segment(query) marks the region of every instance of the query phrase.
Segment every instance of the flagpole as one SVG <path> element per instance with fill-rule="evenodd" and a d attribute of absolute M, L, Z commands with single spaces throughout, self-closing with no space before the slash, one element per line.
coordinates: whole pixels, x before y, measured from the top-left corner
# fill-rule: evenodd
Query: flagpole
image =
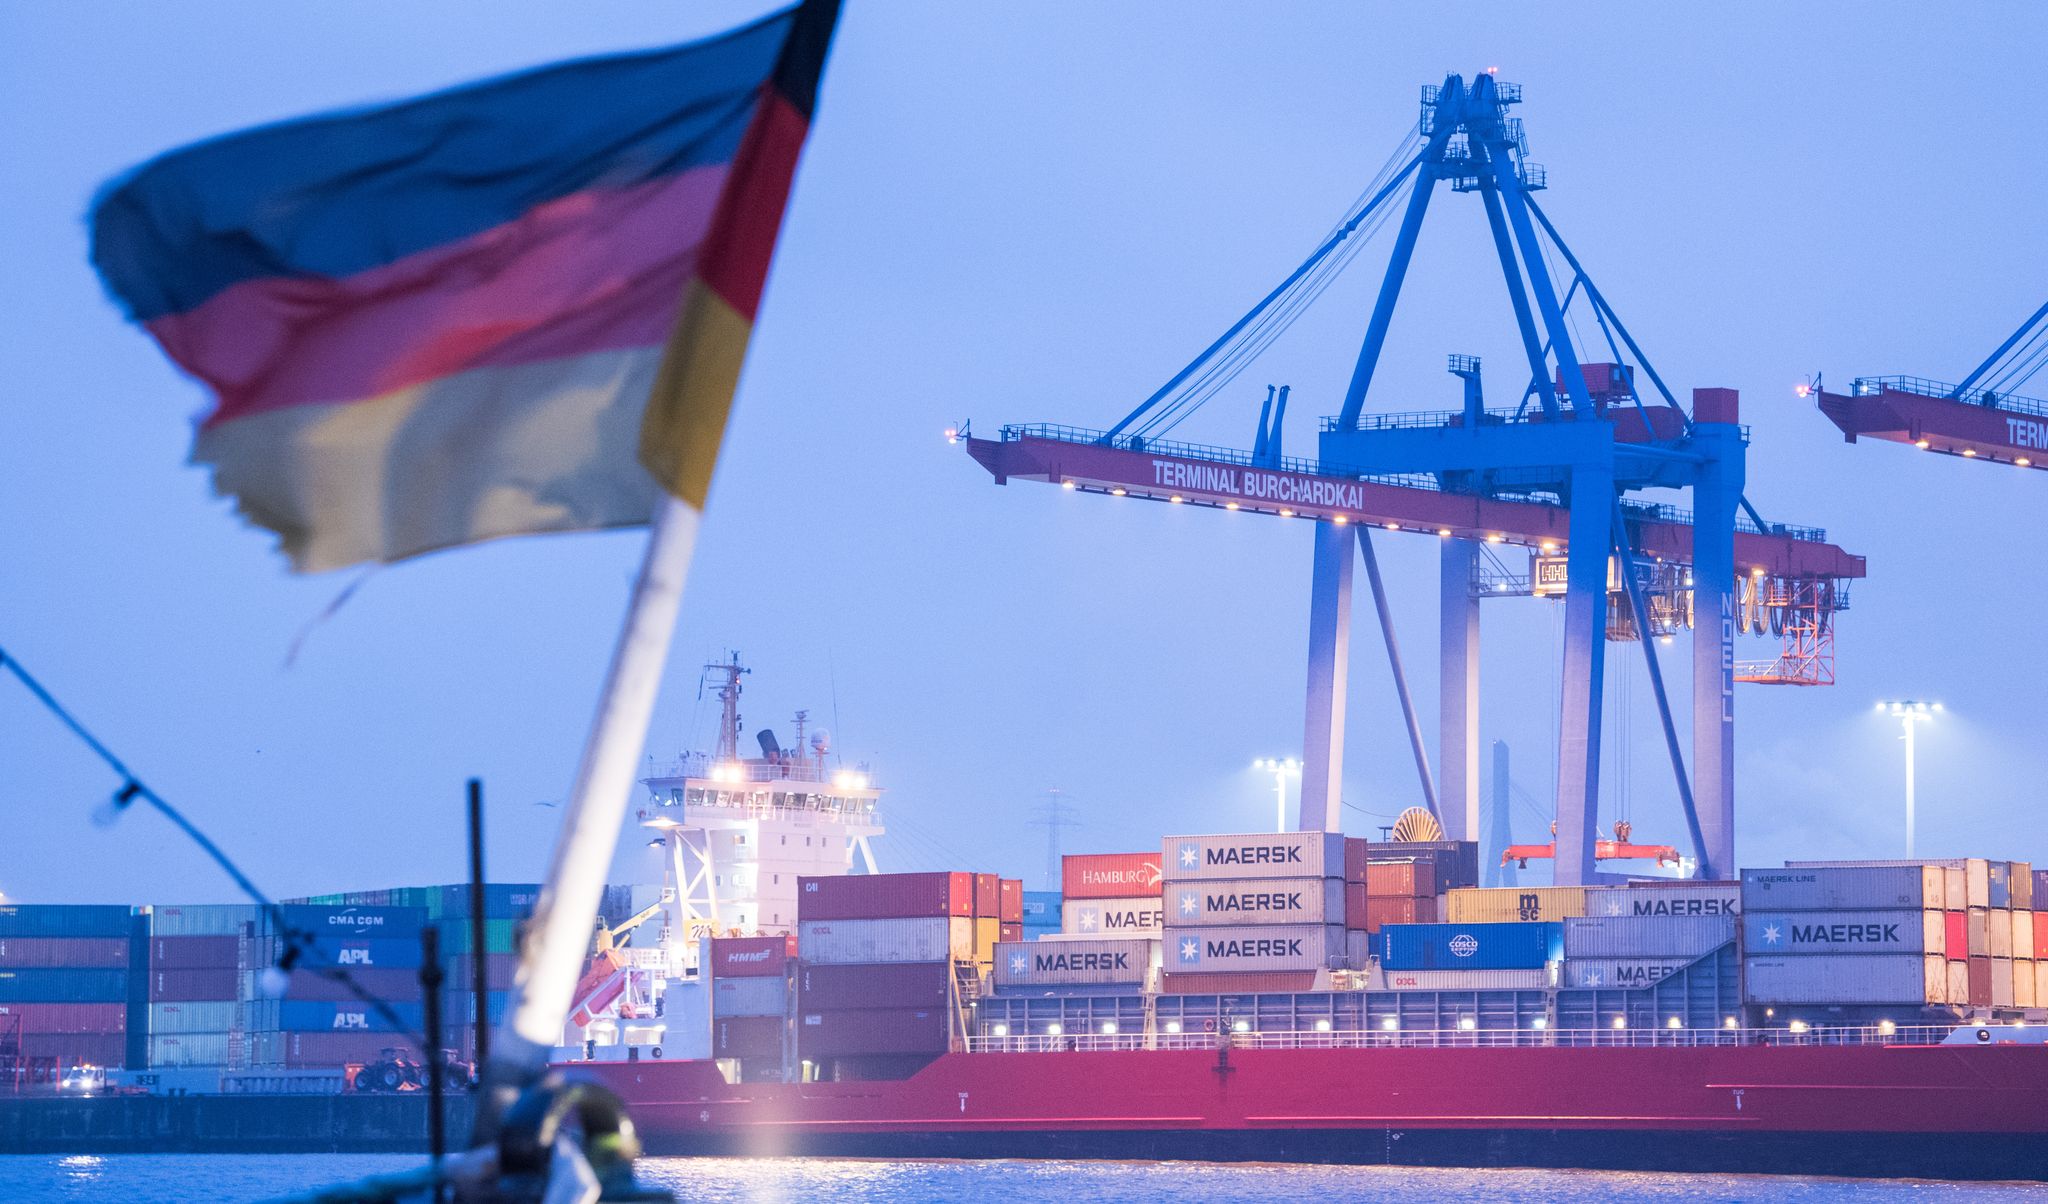
<path fill-rule="evenodd" d="M 473 1145 L 495 1138 L 497 1124 L 519 1091 L 542 1075 L 563 1031 L 576 986 L 586 965 L 593 925 L 622 826 L 677 619 L 701 517 L 699 510 L 664 491 L 564 814 L 547 877 L 526 934 L 518 973 L 483 1075 Z"/>

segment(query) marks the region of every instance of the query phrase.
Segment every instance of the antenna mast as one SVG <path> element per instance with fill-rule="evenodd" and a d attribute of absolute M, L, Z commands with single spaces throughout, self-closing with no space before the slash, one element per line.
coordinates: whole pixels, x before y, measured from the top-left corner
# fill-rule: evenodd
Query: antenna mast
<path fill-rule="evenodd" d="M 741 664 L 740 653 L 732 652 L 727 661 L 710 663 L 704 666 L 704 680 L 719 680 L 717 692 L 722 707 L 714 758 L 717 763 L 724 764 L 738 760 L 741 723 L 738 702 L 741 691 L 740 678 L 752 671 Z"/>

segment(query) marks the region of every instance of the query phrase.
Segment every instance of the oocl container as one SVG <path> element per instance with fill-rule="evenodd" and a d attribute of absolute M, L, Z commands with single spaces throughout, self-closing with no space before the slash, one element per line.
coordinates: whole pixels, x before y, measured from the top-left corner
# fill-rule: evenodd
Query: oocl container
<path fill-rule="evenodd" d="M 150 932 L 153 937 L 239 936 L 250 934 L 263 918 L 263 910 L 255 905 L 158 905 L 151 908 Z"/>
<path fill-rule="evenodd" d="M 1472 888 L 1452 890 L 1446 893 L 1444 901 L 1444 920 L 1456 924 L 1527 922 L 1551 922 L 1587 915 L 1587 887 L 1534 887 Z"/>
<path fill-rule="evenodd" d="M 853 964 L 987 960 L 999 935 L 999 921 L 993 918 L 981 921 L 960 917 L 903 918 L 800 921 L 798 930 L 799 956 L 806 962 L 818 964 Z"/>
<path fill-rule="evenodd" d="M 1062 904 L 1062 932 L 1081 936 L 1159 936 L 1164 922 L 1163 904 L 1159 896 L 1132 899 L 1088 899 L 1068 900 Z"/>
<path fill-rule="evenodd" d="M 1667 883 L 1640 882 L 1608 887 L 1588 888 L 1584 914 L 1588 916 L 1684 917 L 1740 914 L 1741 907 L 1741 884 L 1735 881 L 1717 882 L 1674 881 Z"/>
<path fill-rule="evenodd" d="M 1289 924 L 1344 924 L 1346 883 L 1338 878 L 1314 879 L 1248 879 L 1177 883 L 1168 889 L 1166 900 L 1174 924 L 1180 927 Z"/>
<path fill-rule="evenodd" d="M 1162 964 L 1174 973 L 1215 973 L 1311 971 L 1327 968 L 1344 954 L 1344 929 L 1336 925 L 1300 925 L 1223 928 L 1168 929 L 1162 944 Z"/>
<path fill-rule="evenodd" d="M 1470 991 L 1523 990 L 1540 990 L 1555 985 L 1547 968 L 1514 970 L 1404 970 L 1386 971 L 1383 976 L 1386 988 L 1396 990 Z"/>
<path fill-rule="evenodd" d="M 1138 853 L 1065 855 L 1062 860 L 1062 890 L 1059 895 L 1064 899 L 1125 899 L 1160 894 L 1163 882 L 1160 856 L 1155 852 Z"/>
<path fill-rule="evenodd" d="M 1132 985 L 1146 983 L 1161 961 L 1161 943 L 1157 940 L 1134 939 L 1081 942 L 1022 942 L 997 946 L 992 980 L 1000 987 L 1056 985 Z"/>
<path fill-rule="evenodd" d="M 1560 986 L 1581 989 L 1637 989 L 1653 985 L 1691 964 L 1696 958 L 1573 958 L 1568 955 L 1564 962 Z M 1567 944 L 1571 936 L 1567 929 Z"/>
<path fill-rule="evenodd" d="M 1746 869 L 1742 871 L 1742 905 L 1744 912 L 1769 911 L 1925 909 L 1942 909 L 1945 896 L 1944 876 L 1940 866 L 1909 864 L 1905 865 L 1837 866 L 1777 869 Z"/>
<path fill-rule="evenodd" d="M 1307 878 L 1342 877 L 1344 865 L 1344 838 L 1340 833 L 1320 832 L 1168 836 L 1164 845 L 1164 872 L 1167 882 L 1256 878 Z"/>
<path fill-rule="evenodd" d="M 1563 921 L 1563 947 L 1565 959 L 1666 957 L 1697 958 L 1735 940 L 1737 917 L 1723 913 L 1696 915 L 1675 915 L 1609 916 L 1570 918 Z"/>
<path fill-rule="evenodd" d="M 1939 911 L 1898 911 L 1751 912 L 1743 918 L 1743 950 L 1749 955 L 1945 954 L 1946 913 Z"/>
<path fill-rule="evenodd" d="M 150 1067 L 220 1066 L 227 1065 L 229 1034 L 225 1032 L 211 1033 L 185 1033 L 150 1036 L 148 1043 L 148 1063 Z"/>
<path fill-rule="evenodd" d="M 238 1003 L 231 999 L 223 1001 L 159 1003 L 149 1005 L 147 1016 L 148 1032 L 154 1034 L 227 1032 L 238 1028 Z"/>
<path fill-rule="evenodd" d="M 1860 955 L 1752 956 L 1744 960 L 1744 995 L 1749 1002 L 1760 1004 L 1901 1004 L 1948 1003 L 1948 976 L 1945 958 L 1911 954 Z"/>
<path fill-rule="evenodd" d="M 788 981 L 781 976 L 769 977 L 716 977 L 711 984 L 711 1004 L 714 1017 L 730 1016 L 781 1017 L 789 1011 L 790 993 Z"/>

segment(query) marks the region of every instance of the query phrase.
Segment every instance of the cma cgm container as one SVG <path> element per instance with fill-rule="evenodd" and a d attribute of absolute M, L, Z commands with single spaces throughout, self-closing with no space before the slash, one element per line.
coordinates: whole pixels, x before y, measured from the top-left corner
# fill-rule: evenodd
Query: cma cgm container
<path fill-rule="evenodd" d="M 1343 927 L 1332 925 L 1298 925 L 1224 928 L 1168 929 L 1162 944 L 1162 964 L 1173 973 L 1239 973 L 1316 971 L 1342 960 L 1345 948 Z"/>
<path fill-rule="evenodd" d="M 976 875 L 964 871 L 896 874 L 800 877 L 798 892 L 798 916 L 800 920 L 841 920 L 952 917 L 970 918 L 976 914 Z M 988 918 L 996 919 L 996 900 L 992 898 Z"/>
<path fill-rule="evenodd" d="M 130 943 L 126 938 L 103 937 L 0 937 L 0 968 L 10 969 L 31 968 L 125 968 L 129 965 Z"/>
<path fill-rule="evenodd" d="M 1589 888 L 1584 914 L 1588 916 L 1631 916 L 1644 917 L 1733 915 L 1741 912 L 1741 885 L 1739 881 L 1712 882 L 1674 881 L 1670 882 L 1640 882 L 1608 887 Z"/>
<path fill-rule="evenodd" d="M 1752 912 L 1743 918 L 1743 950 L 1751 955 L 1808 954 L 1944 954 L 1946 942 L 1946 913 L 1939 911 L 1900 911 Z"/>
<path fill-rule="evenodd" d="M 0 904 L 0 937 L 92 937 L 127 938 L 131 932 L 132 909 L 125 906 L 103 905 L 25 905 Z"/>
<path fill-rule="evenodd" d="M 284 924 L 292 930 L 310 935 L 317 941 L 330 938 L 389 939 L 408 941 L 417 944 L 419 930 L 428 922 L 425 908 L 387 908 L 347 906 L 288 905 L 279 908 Z M 276 937 L 275 919 L 266 913 L 266 933 Z"/>
<path fill-rule="evenodd" d="M 1375 947 L 1384 971 L 1456 969 L 1536 969 L 1563 958 L 1561 923 L 1449 923 L 1426 925 L 1388 925 L 1378 935 Z"/>
<path fill-rule="evenodd" d="M 1161 858 L 1157 852 L 1138 853 L 1067 855 L 1062 858 L 1062 888 L 1060 895 L 1065 899 L 1117 899 L 1159 895 L 1162 888 Z"/>
<path fill-rule="evenodd" d="M 1733 915 L 1587 917 L 1563 920 L 1563 950 L 1565 959 L 1665 957 L 1698 958 L 1736 940 L 1736 921 Z"/>
<path fill-rule="evenodd" d="M 1128 939 L 1079 942 L 1022 942 L 997 946 L 992 980 L 999 987 L 1067 986 L 1072 985 L 1136 986 L 1146 985 L 1161 961 L 1161 945 L 1158 940 Z"/>
<path fill-rule="evenodd" d="M 801 960 L 815 964 L 857 964 L 909 962 L 988 961 L 999 934 L 998 919 L 979 920 L 950 916 L 920 918 L 807 920 L 799 922 L 798 939 Z"/>
<path fill-rule="evenodd" d="M 1296 832 L 1292 833 L 1168 836 L 1164 845 L 1164 872 L 1168 882 L 1257 878 L 1342 878 L 1344 865 L 1344 837 L 1338 832 Z"/>
<path fill-rule="evenodd" d="M 833 965 L 801 964 L 796 975 L 799 1009 L 804 1011 L 841 1010 L 852 1008 L 932 1008 L 948 1006 L 954 977 L 951 965 L 945 961 L 872 965 Z"/>
<path fill-rule="evenodd" d="M 1164 922 L 1163 903 L 1159 896 L 1130 899 L 1079 899 L 1063 902 L 1061 929 L 1064 934 L 1090 936 L 1159 936 Z"/>
<path fill-rule="evenodd" d="M 783 977 L 797 953 L 796 936 L 790 934 L 750 937 L 711 938 L 709 948 L 708 968 L 712 978 L 753 977 Z"/>
<path fill-rule="evenodd" d="M 1561 887 L 1528 887 L 1472 888 L 1451 890 L 1445 894 L 1444 921 L 1452 924 L 1553 922 L 1586 915 L 1588 887 L 1565 886 Z"/>
<path fill-rule="evenodd" d="M 1167 891 L 1166 905 L 1171 909 L 1173 923 L 1179 927 L 1238 925 L 1344 924 L 1346 882 L 1335 878 L 1312 879 L 1246 879 L 1177 883 Z"/>
<path fill-rule="evenodd" d="M 1793 1004 L 1858 1005 L 1949 1003 L 1947 963 L 1942 957 L 1907 954 L 1879 954 L 1875 955 L 1749 956 L 1743 961 L 1744 997 L 1748 1002 L 1766 1005 Z"/>
<path fill-rule="evenodd" d="M 1921 864 L 1896 865 L 1839 865 L 1777 869 L 1745 869 L 1741 873 L 1744 912 L 1833 910 L 1942 909 L 1946 895 L 1943 867 Z"/>

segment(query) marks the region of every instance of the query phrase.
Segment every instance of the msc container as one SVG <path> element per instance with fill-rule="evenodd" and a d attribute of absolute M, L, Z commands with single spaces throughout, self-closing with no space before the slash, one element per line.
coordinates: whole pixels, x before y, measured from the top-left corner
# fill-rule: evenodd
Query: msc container
<path fill-rule="evenodd" d="M 1996 909 L 2012 907 L 2010 874 L 2011 866 L 2009 862 L 1999 861 L 1988 861 L 1987 866 L 1987 906 Z"/>
<path fill-rule="evenodd" d="M 1257 878 L 1342 878 L 1344 866 L 1344 837 L 1339 833 L 1315 831 L 1271 834 L 1241 834 L 1168 836 L 1165 841 L 1163 871 L 1168 882 Z"/>
<path fill-rule="evenodd" d="M 1366 866 L 1364 881 L 1367 895 L 1371 897 L 1434 897 L 1434 871 L 1432 866 L 1426 864 L 1419 866 L 1414 860 L 1371 862 Z"/>
<path fill-rule="evenodd" d="M 1940 866 L 1917 864 L 1894 865 L 1849 865 L 1778 869 L 1746 869 L 1742 871 L 1742 905 L 1744 912 L 1832 910 L 1941 909 L 1945 898 L 1944 875 Z"/>
<path fill-rule="evenodd" d="M 783 978 L 790 962 L 796 955 L 796 937 L 792 934 L 751 937 L 715 938 L 710 939 L 709 973 L 714 978 L 751 977 Z"/>
<path fill-rule="evenodd" d="M 1748 1002 L 1767 1005 L 1818 1004 L 1918 1004 L 1947 1002 L 1948 976 L 1945 960 L 1938 956 L 1907 954 L 1878 954 L 1874 955 L 1823 955 L 1799 957 L 1753 956 L 1744 960 L 1744 996 Z"/>
<path fill-rule="evenodd" d="M 1023 907 L 1023 880 L 1003 878 L 999 880 L 1000 902 L 998 918 L 1005 924 L 1021 924 L 1024 918 Z"/>
<path fill-rule="evenodd" d="M 156 905 L 150 911 L 150 932 L 153 937 L 194 937 L 209 936 L 232 937 L 248 934 L 264 918 L 262 909 L 254 905 L 233 904 L 229 905 Z"/>
<path fill-rule="evenodd" d="M 148 1063 L 150 1067 L 225 1066 L 229 1059 L 229 1033 L 223 1032 L 199 1032 L 152 1035 L 148 1041 Z"/>
<path fill-rule="evenodd" d="M 790 992 L 788 980 L 778 977 L 732 977 L 713 980 L 711 984 L 711 1005 L 713 1017 L 783 1017 L 789 1010 Z"/>
<path fill-rule="evenodd" d="M 899 1009 L 872 1008 L 835 1011 L 803 1011 L 796 1026 L 799 1056 L 805 1060 L 854 1055 L 943 1053 L 949 1048 L 950 1018 L 946 1008 Z"/>
<path fill-rule="evenodd" d="M 1657 915 L 1569 918 L 1563 921 L 1563 949 L 1565 959 L 1594 958 L 1697 958 L 1735 940 L 1737 917 L 1723 913 L 1696 915 Z"/>
<path fill-rule="evenodd" d="M 1968 915 L 1966 911 L 1947 910 L 1943 912 L 1944 924 L 1943 954 L 1953 960 L 1967 958 L 1969 948 L 1969 928 Z"/>
<path fill-rule="evenodd" d="M 2017 959 L 2013 962 L 2014 1006 L 2022 1008 L 2032 1008 L 2040 1005 L 2037 989 L 2037 966 L 2033 959 Z"/>
<path fill-rule="evenodd" d="M 949 962 L 927 962 L 874 965 L 801 965 L 797 972 L 798 1008 L 805 1011 L 838 1010 L 853 1008 L 925 1008 L 946 1006 L 951 996 L 953 969 Z"/>
<path fill-rule="evenodd" d="M 204 936 L 154 936 L 149 943 L 148 960 L 151 969 L 180 969 L 239 968 L 242 943 L 240 937 L 225 935 Z"/>
<path fill-rule="evenodd" d="M 0 968 L 125 968 L 128 964 L 130 943 L 126 938 L 104 937 L 0 937 Z"/>
<path fill-rule="evenodd" d="M 237 998 L 241 971 L 230 966 L 221 968 L 152 970 L 148 975 L 148 999 L 153 1002 L 231 1000 Z"/>
<path fill-rule="evenodd" d="M 1921 911 L 1890 910 L 1775 913 L 1759 911 L 1746 914 L 1743 923 L 1744 952 L 1751 955 L 1945 954 L 1946 913 L 1937 910 Z"/>
<path fill-rule="evenodd" d="M 1568 955 L 1564 962 L 1560 986 L 1577 989 L 1636 989 L 1654 985 L 1697 959 L 1680 957 L 1674 958 L 1641 957 L 1625 958 L 1575 958 Z M 1571 935 L 1568 927 L 1565 937 L 1569 948 Z"/>
<path fill-rule="evenodd" d="M 1057 927 L 1060 921 L 1062 894 L 1056 891 L 1026 892 L 1022 895 L 1022 923 L 1029 927 Z"/>
<path fill-rule="evenodd" d="M 1535 969 L 1563 958 L 1561 923 L 1508 923 L 1450 923 L 1419 925 L 1388 925 L 1379 932 L 1375 948 L 1384 970 L 1489 969 Z"/>
<path fill-rule="evenodd" d="M 933 872 L 870 875 L 806 876 L 798 878 L 798 916 L 800 920 L 828 920 L 972 917 L 975 913 L 975 874 L 960 872 Z"/>
<path fill-rule="evenodd" d="M 1447 970 L 1392 970 L 1384 972 L 1385 987 L 1392 990 L 1466 991 L 1523 990 L 1540 990 L 1556 985 L 1548 968 L 1530 969 L 1487 970 L 1473 969 Z"/>
<path fill-rule="evenodd" d="M 1157 940 L 1133 939 L 1080 942 L 1027 942 L 997 945 L 992 981 L 999 987 L 1012 987 L 1042 985 L 1123 985 L 1148 983 L 1152 973 L 1161 963 L 1161 943 Z"/>
<path fill-rule="evenodd" d="M 125 1032 L 128 1009 L 125 1003 L 0 1003 L 0 1037 L 12 1031 L 18 1022 L 21 1033 L 111 1034 Z"/>
<path fill-rule="evenodd" d="M 123 1002 L 127 999 L 128 977 L 126 970 L 99 968 L 77 969 L 42 968 L 38 969 L 0 970 L 0 1002 L 41 1002 L 58 1003 L 81 1002 Z"/>
<path fill-rule="evenodd" d="M 1343 927 L 1336 925 L 1297 925 L 1224 928 L 1167 929 L 1162 944 L 1162 965 L 1176 973 L 1225 973 L 1322 970 L 1342 960 L 1345 948 Z"/>
<path fill-rule="evenodd" d="M 1176 926 L 1189 927 L 1225 925 L 1340 924 L 1346 923 L 1345 881 L 1334 878 L 1317 879 L 1249 879 L 1177 884 L 1168 889 L 1166 900 Z"/>
<path fill-rule="evenodd" d="M 986 960 L 999 934 L 999 922 L 993 918 L 981 921 L 960 917 L 816 920 L 800 921 L 798 937 L 801 960 L 816 964 L 854 964 Z M 985 925 L 985 937 L 976 931 Z"/>
<path fill-rule="evenodd" d="M 1086 936 L 1159 935 L 1164 921 L 1163 902 L 1159 896 L 1123 900 L 1091 899 L 1068 900 L 1062 904 L 1061 932 Z"/>
<path fill-rule="evenodd" d="M 712 1027 L 714 1058 L 781 1057 L 786 1021 L 779 1015 L 715 1016 Z"/>
<path fill-rule="evenodd" d="M 1733 915 L 1741 912 L 1741 884 L 1737 881 L 1713 882 L 1674 881 L 1670 882 L 1639 882 L 1616 886 L 1588 888 L 1584 915 L 1591 916 L 1677 917 Z"/>
<path fill-rule="evenodd" d="M 1558 887 L 1533 887 L 1471 888 L 1452 890 L 1445 894 L 1444 918 L 1447 923 L 1462 924 L 1524 922 L 1554 922 L 1587 915 L 1587 888 L 1574 886 Z"/>
<path fill-rule="evenodd" d="M 1318 971 L 1293 971 L 1258 973 L 1165 973 L 1161 979 L 1161 993 L 1169 995 L 1220 995 L 1243 996 L 1263 994 L 1293 994 L 1311 991 L 1316 987 L 1319 976 Z M 1255 1017 L 1246 1016 L 1245 1020 L 1255 1023 Z"/>
<path fill-rule="evenodd" d="M 1437 900 L 1431 897 L 1417 898 L 1401 898 L 1370 896 L 1366 899 L 1365 921 L 1364 928 L 1369 933 L 1376 933 L 1389 924 L 1427 924 L 1437 922 Z"/>
<path fill-rule="evenodd" d="M 72 905 L 0 904 L 0 937 L 125 937 L 130 936 L 132 909 L 126 906 L 102 905 Z"/>
<path fill-rule="evenodd" d="M 1995 959 L 2008 959 L 2014 956 L 2014 924 L 2009 911 L 1993 908 L 1985 912 L 1988 955 Z"/>
<path fill-rule="evenodd" d="M 1059 894 L 1065 899 L 1118 899 L 1160 894 L 1163 882 L 1160 855 L 1156 852 L 1139 853 L 1066 855 L 1062 859 L 1062 890 Z"/>
<path fill-rule="evenodd" d="M 2014 969 L 2016 962 L 2004 959 L 1994 958 L 1991 962 L 1991 1006 L 1996 1007 L 2016 1007 L 2015 996 Z"/>
<path fill-rule="evenodd" d="M 153 1034 L 224 1033 L 238 1028 L 238 1003 L 231 998 L 223 1001 L 158 1003 L 149 1005 L 147 1015 L 148 1033 Z"/>

